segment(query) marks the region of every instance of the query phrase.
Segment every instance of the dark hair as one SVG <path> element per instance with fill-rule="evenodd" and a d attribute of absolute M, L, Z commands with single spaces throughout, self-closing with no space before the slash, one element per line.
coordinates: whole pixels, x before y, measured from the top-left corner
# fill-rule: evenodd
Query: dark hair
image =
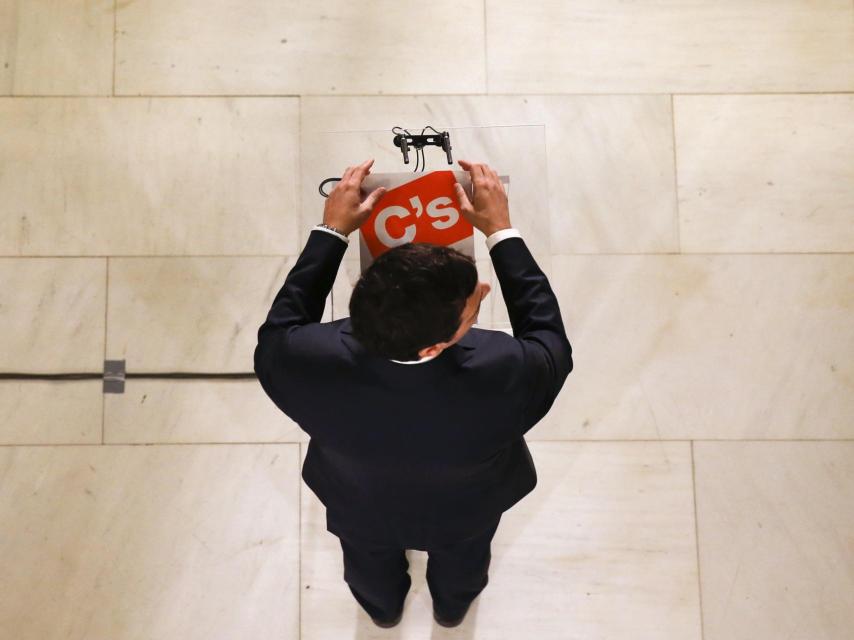
<path fill-rule="evenodd" d="M 467 300 L 474 292 L 478 279 L 478 274 L 474 259 L 452 248 L 428 243 L 414 243 L 410 242 L 392 248 L 375 259 L 356 284 L 350 298 L 349 309 L 354 337 L 371 353 L 388 359 L 403 360 L 419 360 L 418 352 L 425 347 L 450 340 L 461 326 L 461 316 Z"/>

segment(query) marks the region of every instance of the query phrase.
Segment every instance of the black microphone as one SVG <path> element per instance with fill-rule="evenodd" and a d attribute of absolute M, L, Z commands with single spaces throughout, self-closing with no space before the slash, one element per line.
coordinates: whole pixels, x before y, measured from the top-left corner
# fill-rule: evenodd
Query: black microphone
<path fill-rule="evenodd" d="M 452 156 L 451 151 L 451 145 L 449 135 L 447 131 L 442 132 L 442 146 L 446 153 L 448 164 L 453 164 Z"/>
<path fill-rule="evenodd" d="M 405 164 L 409 164 L 409 157 L 408 153 L 409 147 L 405 136 L 397 134 L 394 139 L 394 144 L 400 148 L 401 148 L 403 155 Z"/>

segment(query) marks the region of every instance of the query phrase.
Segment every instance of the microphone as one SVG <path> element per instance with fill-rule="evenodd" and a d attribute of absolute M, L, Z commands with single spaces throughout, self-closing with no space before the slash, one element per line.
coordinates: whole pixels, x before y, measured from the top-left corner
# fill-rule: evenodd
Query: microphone
<path fill-rule="evenodd" d="M 397 134 L 394 139 L 394 144 L 400 148 L 403 154 L 405 164 L 409 164 L 409 153 L 408 155 L 409 148 L 408 143 L 405 136 Z"/>
<path fill-rule="evenodd" d="M 451 151 L 451 145 L 449 135 L 447 131 L 443 131 L 441 135 L 442 135 L 442 147 L 446 154 L 447 160 L 449 165 L 453 163 Z"/>

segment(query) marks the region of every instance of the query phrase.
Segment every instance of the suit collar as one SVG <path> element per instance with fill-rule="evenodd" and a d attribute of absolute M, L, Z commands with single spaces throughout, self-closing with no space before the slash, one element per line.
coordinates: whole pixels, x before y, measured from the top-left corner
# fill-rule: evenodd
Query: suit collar
<path fill-rule="evenodd" d="M 359 355 L 366 354 L 364 355 L 372 356 L 356 338 L 352 334 L 352 326 L 350 317 L 333 322 L 339 323 L 340 336 L 342 341 L 352 353 Z M 453 345 L 445 350 L 446 352 L 458 346 L 465 353 L 466 353 L 476 348 L 476 336 L 475 329 L 471 328 Z M 429 361 L 408 367 L 409 370 L 426 368 L 438 362 L 445 353 L 443 352 L 440 356 Z M 401 367 L 406 366 L 384 358 L 376 358 L 382 360 L 395 367 Z"/>

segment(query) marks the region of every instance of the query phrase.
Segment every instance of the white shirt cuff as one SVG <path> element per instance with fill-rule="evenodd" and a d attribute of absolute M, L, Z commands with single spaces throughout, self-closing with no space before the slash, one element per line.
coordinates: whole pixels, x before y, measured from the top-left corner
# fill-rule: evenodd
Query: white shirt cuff
<path fill-rule="evenodd" d="M 517 228 L 506 228 L 498 231 L 486 237 L 486 243 L 489 251 L 491 250 L 495 244 L 507 238 L 514 237 L 522 237 Z"/>
<path fill-rule="evenodd" d="M 322 226 L 316 225 L 318 226 L 313 227 L 313 230 L 319 230 L 324 231 L 333 235 L 341 239 L 349 245 L 349 238 L 344 235 Z"/>

